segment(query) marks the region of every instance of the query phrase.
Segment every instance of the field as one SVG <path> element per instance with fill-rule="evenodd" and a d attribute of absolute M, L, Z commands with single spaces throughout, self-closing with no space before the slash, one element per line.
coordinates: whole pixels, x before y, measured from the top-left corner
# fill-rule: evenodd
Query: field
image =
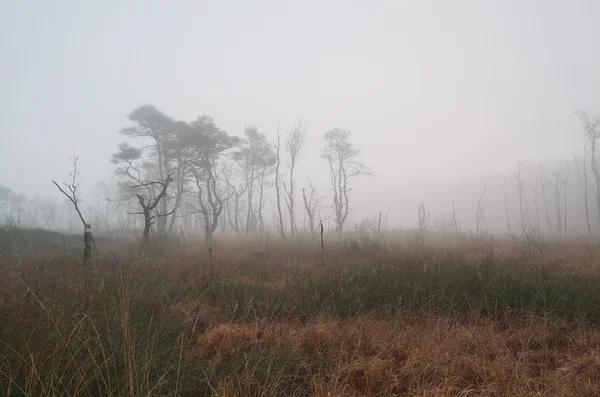
<path fill-rule="evenodd" d="M 322 255 L 318 241 L 307 238 L 289 241 L 224 238 L 216 240 L 211 259 L 200 241 L 179 239 L 154 243 L 145 255 L 138 254 L 135 243 L 99 240 L 99 251 L 89 266 L 81 266 L 81 250 L 55 236 L 41 242 L 40 237 L 13 230 L 3 233 L 0 281 L 0 396 L 477 396 L 600 396 L 600 265 L 597 244 L 579 240 L 553 242 L 529 235 L 513 240 L 469 237 L 419 236 L 398 233 L 374 237 L 346 237 L 338 242 L 326 235 L 326 253 Z"/>

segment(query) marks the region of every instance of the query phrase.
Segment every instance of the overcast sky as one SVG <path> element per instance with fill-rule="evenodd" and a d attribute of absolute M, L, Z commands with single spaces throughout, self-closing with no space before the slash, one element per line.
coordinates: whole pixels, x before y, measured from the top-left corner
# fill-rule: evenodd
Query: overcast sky
<path fill-rule="evenodd" d="M 85 188 L 89 192 L 97 181 L 109 179 L 114 168 L 109 157 L 123 139 L 117 131 L 127 123 L 126 115 L 137 106 L 151 102 L 176 119 L 190 120 L 207 113 L 227 132 L 242 135 L 244 124 L 255 124 L 263 133 L 274 134 L 278 121 L 286 132 L 299 116 L 308 122 L 309 143 L 300 160 L 300 177 L 320 178 L 325 163 L 318 156 L 322 133 L 334 127 L 350 130 L 364 161 L 378 173 L 367 183 L 371 186 L 391 186 L 417 181 L 457 179 L 461 175 L 505 170 L 517 161 L 568 157 L 580 152 L 582 140 L 574 110 L 600 110 L 600 1 L 296 1 L 265 0 L 247 1 L 0 1 L 0 183 L 28 195 L 38 192 L 58 198 L 50 180 L 67 180 L 70 166 L 68 156 L 76 151 Z"/>

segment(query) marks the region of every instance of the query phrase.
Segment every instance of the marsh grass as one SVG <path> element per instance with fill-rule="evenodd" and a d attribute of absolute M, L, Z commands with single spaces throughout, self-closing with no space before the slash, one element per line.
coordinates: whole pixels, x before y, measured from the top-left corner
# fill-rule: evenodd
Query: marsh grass
<path fill-rule="evenodd" d="M 173 242 L 155 246 L 152 256 L 140 256 L 133 245 L 112 243 L 87 267 L 81 267 L 79 254 L 65 249 L 33 252 L 18 257 L 4 256 L 0 281 L 0 396 L 189 396 L 208 395 L 231 396 L 510 395 L 599 395 L 600 298 L 600 269 L 595 259 L 596 247 L 574 241 L 549 244 L 533 256 L 524 242 L 476 240 L 459 243 L 391 244 L 338 244 L 322 256 L 317 245 L 306 241 L 273 243 L 264 251 L 264 241 L 218 241 L 211 262 L 201 249 L 201 242 Z"/>

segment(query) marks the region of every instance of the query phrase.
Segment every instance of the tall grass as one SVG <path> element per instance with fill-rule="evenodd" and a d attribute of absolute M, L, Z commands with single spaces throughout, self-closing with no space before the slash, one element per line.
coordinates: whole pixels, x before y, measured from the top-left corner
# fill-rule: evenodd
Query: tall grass
<path fill-rule="evenodd" d="M 573 384 L 590 380 L 597 368 L 594 350 L 600 337 L 594 329 L 600 322 L 600 271 L 591 248 L 572 241 L 545 248 L 542 256 L 505 240 L 495 243 L 478 241 L 447 246 L 436 244 L 350 244 L 341 242 L 323 257 L 316 244 L 290 242 L 270 244 L 268 251 L 260 242 L 220 241 L 210 261 L 193 243 L 156 245 L 152 256 L 137 256 L 135 247 L 117 245 L 102 252 L 88 268 L 80 265 L 80 253 L 58 248 L 15 258 L 5 254 L 0 279 L 0 395 L 7 396 L 187 396 L 208 395 L 255 396 L 286 395 L 405 395 L 428 392 L 432 395 L 453 395 L 455 390 L 472 388 L 482 395 L 487 387 L 515 394 L 532 377 L 533 393 L 543 389 L 546 372 L 528 374 L 537 359 L 545 370 L 567 375 Z M 448 354 L 460 362 L 459 368 L 432 353 Z M 444 353 L 443 344 L 452 343 L 453 337 L 461 342 Z M 472 372 L 467 378 L 457 376 L 460 367 Z M 491 347 L 478 333 L 483 333 L 497 344 Z M 502 390 L 499 378 L 515 384 Z M 507 366 L 521 362 L 525 367 L 511 371 Z M 462 360 L 462 353 L 478 365 Z M 433 359 L 434 370 L 424 361 Z"/>

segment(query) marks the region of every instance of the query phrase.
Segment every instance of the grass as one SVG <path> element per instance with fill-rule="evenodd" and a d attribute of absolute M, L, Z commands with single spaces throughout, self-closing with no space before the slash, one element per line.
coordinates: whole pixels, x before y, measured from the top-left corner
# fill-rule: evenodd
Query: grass
<path fill-rule="evenodd" d="M 595 245 L 577 241 L 563 241 L 532 250 L 527 241 L 488 241 L 479 240 L 416 242 L 386 236 L 387 242 L 337 243 L 323 257 L 316 242 L 267 242 L 228 239 L 217 241 L 211 263 L 196 241 L 154 244 L 152 256 L 137 256 L 135 247 L 115 242 L 105 244 L 91 266 L 81 267 L 81 254 L 65 245 L 45 250 L 39 244 L 26 255 L 3 251 L 0 273 L 0 396 L 373 396 L 414 395 L 443 396 L 474 395 L 600 395 L 600 270 Z"/>

